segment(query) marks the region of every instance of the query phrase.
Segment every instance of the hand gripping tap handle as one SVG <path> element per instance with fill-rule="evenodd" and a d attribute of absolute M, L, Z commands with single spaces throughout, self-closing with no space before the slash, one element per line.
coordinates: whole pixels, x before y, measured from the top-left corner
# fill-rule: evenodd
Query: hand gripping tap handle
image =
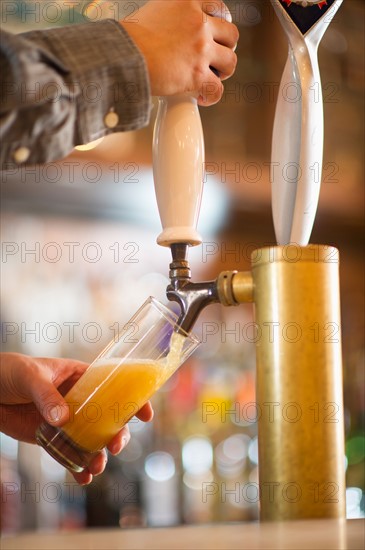
<path fill-rule="evenodd" d="M 153 168 L 156 196 L 163 230 L 157 239 L 157 243 L 163 246 L 169 246 L 181 243 L 192 246 L 200 244 L 202 240 L 197 228 L 203 189 L 205 152 L 203 131 L 196 97 L 187 94 L 178 96 L 160 97 L 153 138 Z M 216 15 L 232 22 L 231 14 L 226 8 L 224 12 Z M 210 69 L 215 72 L 214 68 Z"/>
<path fill-rule="evenodd" d="M 278 244 L 285 245 L 291 242 L 304 246 L 308 244 L 316 214 L 321 182 L 323 147 L 323 105 L 321 84 L 317 56 L 318 46 L 328 26 L 343 0 L 318 1 L 314 0 L 270 0 L 288 37 L 289 47 L 288 59 L 282 77 L 280 85 L 274 123 L 272 146 L 272 203 L 274 227 Z"/>

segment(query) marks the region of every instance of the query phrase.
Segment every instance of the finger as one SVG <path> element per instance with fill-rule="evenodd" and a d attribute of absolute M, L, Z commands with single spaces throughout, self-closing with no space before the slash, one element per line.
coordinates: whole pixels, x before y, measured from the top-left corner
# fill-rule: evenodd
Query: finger
<path fill-rule="evenodd" d="M 75 480 L 81 485 L 85 485 L 90 484 L 94 476 L 100 475 L 105 469 L 107 462 L 107 455 L 105 450 L 101 450 L 93 459 L 89 465 L 87 469 L 79 473 L 71 472 Z"/>
<path fill-rule="evenodd" d="M 101 452 L 96 455 L 90 463 L 88 467 L 88 471 L 94 476 L 100 475 L 105 469 L 108 459 L 105 449 L 104 448 Z"/>
<path fill-rule="evenodd" d="M 209 22 L 212 34 L 214 41 L 230 49 L 235 50 L 239 37 L 239 33 L 238 29 L 234 24 L 228 23 L 220 19 L 214 18 L 209 18 Z"/>
<path fill-rule="evenodd" d="M 215 42 L 235 52 L 237 45 L 239 37 L 238 29 L 233 25 L 225 23 L 221 24 L 212 19 L 212 26 L 214 27 L 213 34 L 214 43 Z"/>
<path fill-rule="evenodd" d="M 38 410 L 44 419 L 52 425 L 59 426 L 65 423 L 69 418 L 69 408 L 63 397 L 56 388 L 53 383 L 46 377 L 45 373 L 41 372 L 29 382 L 29 392 Z"/>
<path fill-rule="evenodd" d="M 226 21 L 231 22 L 232 18 L 231 14 L 227 6 L 222 2 L 218 0 L 213 1 L 208 1 L 210 2 L 202 1 L 202 9 L 204 13 L 213 17 Z"/>
<path fill-rule="evenodd" d="M 130 433 L 128 425 L 125 425 L 114 437 L 107 446 L 108 450 L 114 455 L 118 454 L 126 447 L 129 442 L 130 438 Z"/>
<path fill-rule="evenodd" d="M 78 473 L 76 473 L 72 472 L 72 474 L 77 483 L 81 485 L 86 485 L 90 484 L 93 478 L 92 474 L 89 471 L 85 470 L 85 471 Z"/>
<path fill-rule="evenodd" d="M 77 360 L 62 358 L 38 358 L 37 361 L 38 365 L 50 371 L 51 378 L 55 386 L 59 389 L 60 393 L 67 392 L 85 372 L 89 365 L 90 364 Z"/>
<path fill-rule="evenodd" d="M 145 422 L 149 422 L 153 419 L 154 413 L 154 412 L 151 404 L 149 400 L 137 413 L 136 415 L 141 421 Z"/>
<path fill-rule="evenodd" d="M 215 74 L 211 71 L 209 76 L 206 80 L 201 88 L 199 97 L 198 98 L 198 104 L 201 106 L 210 106 L 220 101 L 224 90 L 223 85 L 220 79 L 214 75 Z"/>
<path fill-rule="evenodd" d="M 69 420 L 69 411 L 68 406 L 63 397 L 82 375 L 88 367 L 87 363 L 70 359 L 61 358 L 38 358 L 34 360 L 37 362 L 39 379 L 35 376 L 36 388 L 31 384 L 31 390 L 36 392 L 33 396 L 34 402 L 44 418 L 52 425 L 61 426 Z"/>
<path fill-rule="evenodd" d="M 234 73 L 237 63 L 237 55 L 230 49 L 217 45 L 213 53 L 211 64 L 218 72 L 220 80 L 225 80 L 230 77 Z"/>

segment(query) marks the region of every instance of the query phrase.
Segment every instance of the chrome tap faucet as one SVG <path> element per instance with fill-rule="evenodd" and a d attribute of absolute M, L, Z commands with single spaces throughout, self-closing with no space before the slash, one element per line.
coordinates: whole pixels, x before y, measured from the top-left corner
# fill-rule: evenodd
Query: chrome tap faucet
<path fill-rule="evenodd" d="M 219 302 L 219 298 L 217 288 L 217 281 L 197 282 L 191 281 L 191 274 L 189 264 L 187 259 L 188 245 L 183 243 L 171 244 L 172 261 L 170 264 L 170 283 L 167 288 L 166 293 L 168 300 L 178 302 L 181 312 L 178 320 L 178 324 L 181 329 L 187 333 L 191 330 L 197 318 L 202 310 L 209 304 Z"/>

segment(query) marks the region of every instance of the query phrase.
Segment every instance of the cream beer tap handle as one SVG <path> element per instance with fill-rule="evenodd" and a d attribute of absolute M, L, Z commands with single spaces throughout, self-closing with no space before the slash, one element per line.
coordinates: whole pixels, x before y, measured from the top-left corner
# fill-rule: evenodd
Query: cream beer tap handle
<path fill-rule="evenodd" d="M 205 152 L 203 131 L 196 97 L 189 95 L 160 97 L 157 116 L 154 129 L 153 144 L 153 168 L 156 196 L 163 230 L 157 239 L 157 243 L 163 246 L 170 246 L 177 243 L 183 243 L 193 246 L 201 243 L 202 239 L 197 230 L 197 226 L 203 190 Z M 210 14 L 231 21 L 233 17 L 226 6 L 212 3 L 212 7 L 216 12 Z"/>
<path fill-rule="evenodd" d="M 157 239 L 157 243 L 163 246 L 169 246 L 175 243 L 185 243 L 192 246 L 200 244 L 202 239 L 196 229 L 198 220 L 203 189 L 204 167 L 204 142 L 202 126 L 197 101 L 193 96 L 181 96 L 160 97 L 153 139 L 153 168 L 156 196 L 163 230 Z"/>

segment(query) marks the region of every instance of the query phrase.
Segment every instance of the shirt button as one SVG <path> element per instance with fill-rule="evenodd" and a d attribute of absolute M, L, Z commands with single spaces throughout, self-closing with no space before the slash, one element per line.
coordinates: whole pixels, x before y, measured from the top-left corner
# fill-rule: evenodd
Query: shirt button
<path fill-rule="evenodd" d="M 22 146 L 24 147 L 20 147 L 14 151 L 13 156 L 14 159 L 17 164 L 19 164 L 23 163 L 28 160 L 29 156 L 30 156 L 30 152 L 29 148 Z"/>
<path fill-rule="evenodd" d="M 118 114 L 113 111 L 109 111 L 105 116 L 104 118 L 104 122 L 107 128 L 115 128 L 117 125 L 119 121 L 119 117 Z"/>

